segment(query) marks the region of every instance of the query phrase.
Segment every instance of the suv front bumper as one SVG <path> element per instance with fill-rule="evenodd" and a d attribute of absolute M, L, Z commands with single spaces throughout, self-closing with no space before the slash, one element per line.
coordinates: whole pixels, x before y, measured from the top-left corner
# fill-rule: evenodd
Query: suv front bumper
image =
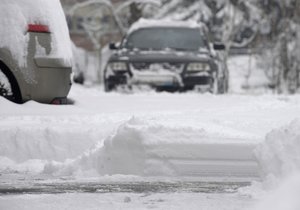
<path fill-rule="evenodd" d="M 108 76 L 105 80 L 105 82 L 113 87 L 115 87 L 119 85 L 147 85 L 152 86 L 152 87 L 161 89 L 166 88 L 171 88 L 180 90 L 181 89 L 192 89 L 196 86 L 207 86 L 211 87 L 214 81 L 213 77 L 211 76 L 187 76 L 185 77 L 179 74 L 176 76 L 172 75 L 154 75 L 150 74 L 148 75 L 141 75 L 130 77 L 129 77 L 125 75 L 112 75 Z"/>

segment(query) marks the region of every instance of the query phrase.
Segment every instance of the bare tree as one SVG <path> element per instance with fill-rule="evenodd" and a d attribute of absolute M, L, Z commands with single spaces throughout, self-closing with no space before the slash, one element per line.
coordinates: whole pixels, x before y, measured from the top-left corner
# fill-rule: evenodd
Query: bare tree
<path fill-rule="evenodd" d="M 299 4 L 298 0 L 292 0 L 288 1 L 284 0 L 276 3 L 280 8 L 280 12 L 281 16 L 276 27 L 272 27 L 272 35 L 271 39 L 276 44 L 270 49 L 266 49 L 273 52 L 268 54 L 273 56 L 267 58 L 273 60 L 271 68 L 272 70 L 272 74 L 267 74 L 271 80 L 273 87 L 277 93 L 282 93 L 286 94 L 295 93 L 299 87 L 299 83 L 300 57 L 299 59 L 300 54 L 298 49 L 299 45 L 300 38 L 299 17 Z M 270 68 L 266 68 L 267 72 Z M 274 22 L 275 20 L 271 21 Z"/>

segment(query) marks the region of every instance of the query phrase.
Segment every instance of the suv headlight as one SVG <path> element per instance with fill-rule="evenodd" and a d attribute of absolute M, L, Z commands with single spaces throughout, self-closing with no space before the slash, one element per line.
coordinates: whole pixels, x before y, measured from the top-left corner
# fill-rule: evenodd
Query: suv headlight
<path fill-rule="evenodd" d="M 188 63 L 187 71 L 210 71 L 211 69 L 209 64 L 207 63 L 190 63 L 189 65 Z"/>
<path fill-rule="evenodd" d="M 109 64 L 109 67 L 114 71 L 126 71 L 127 69 L 127 64 L 124 62 L 113 62 Z"/>

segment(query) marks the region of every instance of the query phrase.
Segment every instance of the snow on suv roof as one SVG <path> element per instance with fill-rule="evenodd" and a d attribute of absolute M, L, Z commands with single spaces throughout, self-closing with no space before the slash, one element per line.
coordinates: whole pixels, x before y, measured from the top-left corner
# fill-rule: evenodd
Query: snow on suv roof
<path fill-rule="evenodd" d="M 72 54 L 68 30 L 64 14 L 59 0 L 1 0 L 0 7 L 1 11 L 0 16 L 0 48 L 5 48 L 9 50 L 12 55 L 18 62 L 20 66 L 26 66 L 27 51 L 29 38 L 27 33 L 28 25 L 31 24 L 40 24 L 47 25 L 50 30 L 52 38 L 52 51 L 50 56 L 63 58 L 67 63 L 71 62 Z"/>
<path fill-rule="evenodd" d="M 204 27 L 203 24 L 200 24 L 194 21 L 184 21 L 166 20 L 155 20 L 141 19 L 132 25 L 128 31 L 128 34 L 132 33 L 134 31 L 138 30 L 142 28 L 163 27 L 175 27 L 192 28 L 200 28 Z"/>

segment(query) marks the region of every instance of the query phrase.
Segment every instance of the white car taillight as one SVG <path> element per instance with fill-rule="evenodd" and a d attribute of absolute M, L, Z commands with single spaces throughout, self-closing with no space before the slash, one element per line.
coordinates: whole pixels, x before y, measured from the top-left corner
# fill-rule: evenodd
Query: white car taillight
<path fill-rule="evenodd" d="M 50 33 L 49 27 L 47 25 L 37 24 L 29 24 L 28 27 L 28 32 L 43 33 Z"/>

